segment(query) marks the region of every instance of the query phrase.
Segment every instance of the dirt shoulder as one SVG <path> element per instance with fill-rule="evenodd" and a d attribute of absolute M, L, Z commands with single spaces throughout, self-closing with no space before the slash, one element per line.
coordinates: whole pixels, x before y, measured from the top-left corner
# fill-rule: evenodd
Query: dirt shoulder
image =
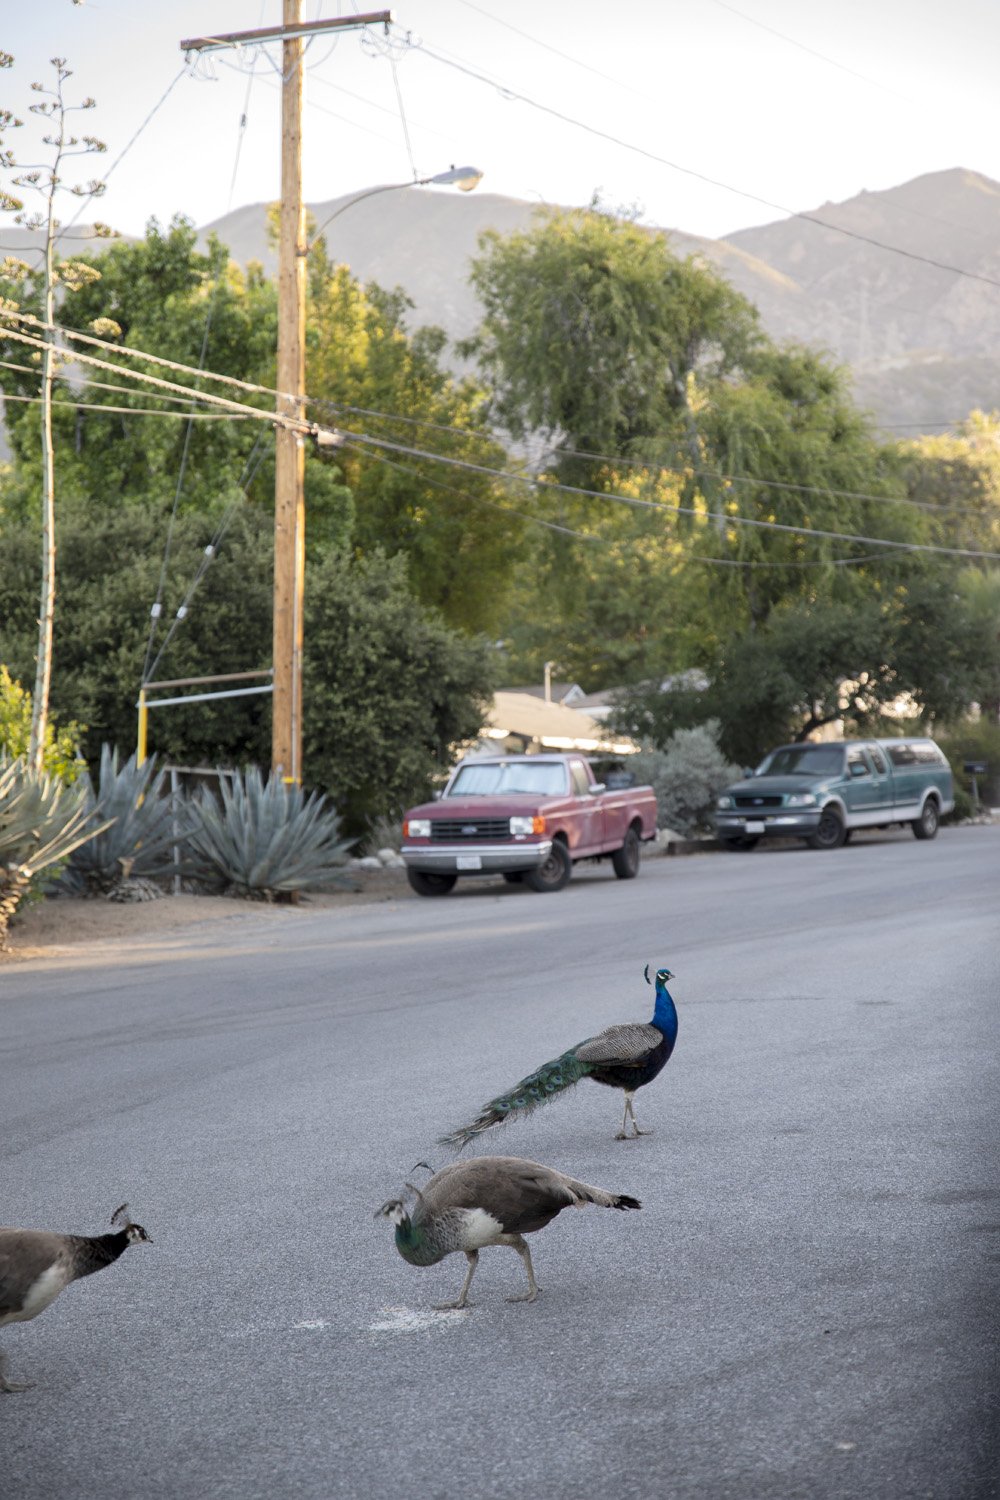
<path fill-rule="evenodd" d="M 104 899 L 50 898 L 18 912 L 9 930 L 9 951 L 0 953 L 0 965 L 30 959 L 62 957 L 91 945 L 152 939 L 182 929 L 237 916 L 245 918 L 274 910 L 270 905 L 234 898 L 180 893 L 142 902 L 120 903 Z M 387 869 L 378 871 L 357 871 L 357 891 L 340 890 L 312 893 L 301 896 L 298 909 L 350 908 L 379 901 L 415 899 L 402 869 Z"/>

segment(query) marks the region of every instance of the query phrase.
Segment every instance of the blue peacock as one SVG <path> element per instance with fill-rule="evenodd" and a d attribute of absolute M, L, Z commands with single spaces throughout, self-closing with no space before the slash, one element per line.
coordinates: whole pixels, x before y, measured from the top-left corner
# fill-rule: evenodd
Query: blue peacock
<path fill-rule="evenodd" d="M 462 1148 L 484 1131 L 520 1115 L 527 1114 L 585 1077 L 625 1092 L 623 1123 L 615 1138 L 620 1140 L 651 1133 L 638 1128 L 633 1102 L 636 1091 L 653 1080 L 662 1071 L 674 1048 L 678 1031 L 678 1014 L 666 983 L 675 977 L 668 968 L 660 968 L 651 982 L 648 964 L 645 971 L 646 983 L 655 982 L 655 1005 L 651 1022 L 614 1025 L 581 1042 L 553 1060 L 546 1062 L 507 1092 L 489 1101 L 472 1122 L 440 1138 L 440 1144 Z M 631 1137 L 626 1129 L 631 1120 Z"/>

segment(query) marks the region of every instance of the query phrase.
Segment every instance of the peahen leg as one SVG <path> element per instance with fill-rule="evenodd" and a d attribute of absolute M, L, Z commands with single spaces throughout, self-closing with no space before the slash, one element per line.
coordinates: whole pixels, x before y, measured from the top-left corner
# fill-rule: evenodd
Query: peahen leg
<path fill-rule="evenodd" d="M 435 1305 L 435 1310 L 458 1310 L 464 1308 L 467 1304 L 467 1296 L 478 1262 L 478 1251 L 465 1251 L 466 1256 L 469 1263 L 465 1280 L 456 1301 Z"/>
<path fill-rule="evenodd" d="M 7 1393 L 15 1393 L 33 1388 L 34 1382 L 14 1382 L 7 1379 L 4 1373 L 5 1365 L 5 1359 L 2 1353 L 0 1353 L 0 1392 Z"/>
<path fill-rule="evenodd" d="M 511 1302 L 533 1302 L 537 1297 L 539 1289 L 534 1275 L 529 1246 L 522 1236 L 518 1235 L 510 1238 L 507 1242 L 520 1256 L 524 1265 L 528 1281 L 528 1292 L 520 1294 L 512 1294 L 505 1299 Z"/>

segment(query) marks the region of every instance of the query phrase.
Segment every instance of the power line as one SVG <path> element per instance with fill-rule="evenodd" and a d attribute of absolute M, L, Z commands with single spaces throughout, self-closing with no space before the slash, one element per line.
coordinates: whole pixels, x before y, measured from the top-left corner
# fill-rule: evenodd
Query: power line
<path fill-rule="evenodd" d="M 761 205 L 792 218 L 811 223 L 826 230 L 958 276 L 1000 288 L 1000 279 L 962 268 L 823 220 L 812 214 L 796 210 L 677 163 L 641 146 L 580 120 L 508 86 L 499 84 L 476 69 L 449 58 L 429 47 L 421 39 L 408 44 L 432 59 L 502 92 L 506 98 L 525 104 L 564 123 L 663 166 Z"/>
<path fill-rule="evenodd" d="M 167 417 L 188 421 L 192 420 L 235 421 L 248 420 L 245 416 L 229 412 L 190 412 L 95 403 L 85 403 L 71 399 L 63 401 L 57 400 L 53 403 L 55 409 L 62 407 L 76 411 L 87 411 L 103 414 L 123 414 L 127 415 Z M 4 403 L 9 401 L 30 404 L 40 404 L 43 398 L 3 393 L 0 399 Z"/>
<path fill-rule="evenodd" d="M 875 495 L 869 493 L 829 487 L 804 485 L 771 479 L 765 476 L 737 475 L 689 466 L 677 466 L 662 462 L 562 448 L 559 452 L 571 457 L 613 467 L 624 466 L 668 473 L 681 477 L 705 478 L 721 484 L 752 484 L 827 498 L 852 499 L 868 503 L 891 504 L 949 516 L 956 514 L 981 514 L 975 507 L 944 506 L 901 496 Z M 399 414 L 387 413 L 319 398 L 307 398 L 308 404 L 319 406 L 334 412 L 348 412 L 489 442 L 496 442 L 491 436 L 477 431 Z"/>
<path fill-rule="evenodd" d="M 812 527 L 803 527 L 621 495 L 614 492 L 594 490 L 538 478 L 527 481 L 509 471 L 347 430 L 325 431 L 318 426 L 206 393 L 200 393 L 202 401 L 275 425 L 283 425 L 292 430 L 331 437 L 336 445 L 349 439 L 434 462 L 498 478 L 504 482 L 531 483 L 540 489 L 573 494 L 640 507 L 671 510 L 697 518 L 714 519 L 722 523 L 776 531 L 816 538 L 821 537 L 910 552 L 1000 560 L 1000 552 L 894 540 Z M 188 388 L 87 355 L 77 354 L 78 360 L 181 394 L 190 394 Z M 251 387 L 249 383 L 196 370 L 173 361 L 157 361 L 198 377 L 206 375 L 246 388 L 267 391 L 265 387 Z M 40 349 L 44 347 L 42 340 L 7 329 L 6 336 Z M 20 314 L 7 312 L 4 317 L 41 324 Z M 857 498 L 885 500 L 891 497 L 861 496 Z M 130 351 L 142 358 L 150 358 L 140 351 Z M 85 335 L 89 342 L 102 342 Z M 832 492 L 817 490 L 822 495 Z M 746 479 L 759 484 L 764 481 Z"/>
<path fill-rule="evenodd" d="M 715 520 L 727 525 L 741 526 L 814 538 L 832 539 L 908 552 L 1000 560 L 1000 551 L 948 547 L 936 544 L 908 542 L 812 527 L 804 527 L 671 503 L 584 488 L 539 478 L 528 481 L 511 473 L 450 456 L 436 454 L 369 435 L 344 431 L 339 434 L 345 442 L 352 441 L 407 454 L 501 479 L 507 482 L 530 483 L 540 492 L 565 493 L 628 505 L 637 508 L 668 511 L 702 520 Z"/>

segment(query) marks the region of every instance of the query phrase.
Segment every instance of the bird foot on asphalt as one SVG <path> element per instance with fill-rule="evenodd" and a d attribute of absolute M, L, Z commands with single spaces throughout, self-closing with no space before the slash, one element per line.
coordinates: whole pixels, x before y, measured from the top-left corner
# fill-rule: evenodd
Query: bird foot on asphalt
<path fill-rule="evenodd" d="M 4 1376 L 0 1376 L 0 1392 L 9 1393 L 15 1393 L 20 1392 L 34 1388 L 35 1382 L 15 1382 L 7 1380 Z"/>
<path fill-rule="evenodd" d="M 641 1130 L 637 1128 L 630 1133 L 621 1130 L 613 1137 L 617 1140 L 627 1140 L 653 1134 L 653 1130 Z"/>
<path fill-rule="evenodd" d="M 460 1300 L 431 1305 L 433 1310 L 438 1311 L 444 1311 L 463 1310 L 472 1306 L 471 1302 Z"/>
<path fill-rule="evenodd" d="M 538 1292 L 540 1288 L 535 1289 L 524 1293 L 508 1295 L 505 1300 L 512 1303 L 525 1302 L 534 1302 L 537 1298 Z"/>

